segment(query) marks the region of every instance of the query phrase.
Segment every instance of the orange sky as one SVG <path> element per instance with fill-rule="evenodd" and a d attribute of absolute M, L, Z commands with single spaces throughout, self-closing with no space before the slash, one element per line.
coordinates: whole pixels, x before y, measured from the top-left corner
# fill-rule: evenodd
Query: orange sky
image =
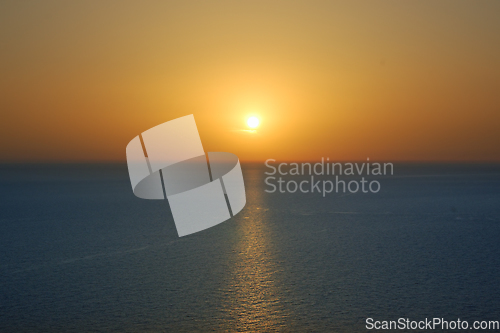
<path fill-rule="evenodd" d="M 160 123 L 189 114 L 194 114 L 205 150 L 233 152 L 243 160 L 316 160 L 322 157 L 338 160 L 447 161 L 500 161 L 500 2 L 496 1 L 453 1 L 197 1 L 90 1 L 0 2 L 0 162 L 36 161 L 125 161 L 125 146 L 136 135 Z M 246 117 L 256 114 L 262 122 L 256 133 L 244 132 Z"/>

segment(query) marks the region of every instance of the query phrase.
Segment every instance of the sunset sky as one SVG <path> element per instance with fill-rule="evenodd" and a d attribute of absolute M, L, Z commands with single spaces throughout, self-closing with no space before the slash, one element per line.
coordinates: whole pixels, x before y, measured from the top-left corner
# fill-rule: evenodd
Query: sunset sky
<path fill-rule="evenodd" d="M 242 161 L 262 161 L 269 158 L 292 161 L 315 160 L 328 157 L 333 160 L 450 161 L 500 161 L 500 1 L 454 1 L 159 1 L 1 1 L 0 6 L 0 162 L 50 162 L 125 161 L 125 146 L 136 135 L 158 124 L 189 114 L 194 114 L 205 151 L 223 151 L 235 153 Z M 246 124 L 249 116 L 256 116 L 261 122 L 253 133 Z"/>

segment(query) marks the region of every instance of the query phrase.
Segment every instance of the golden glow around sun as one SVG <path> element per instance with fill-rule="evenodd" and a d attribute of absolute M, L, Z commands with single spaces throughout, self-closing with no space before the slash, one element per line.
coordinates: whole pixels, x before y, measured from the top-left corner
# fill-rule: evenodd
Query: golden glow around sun
<path fill-rule="evenodd" d="M 247 119 L 247 124 L 250 128 L 254 128 L 258 127 L 259 123 L 259 119 L 257 117 L 253 116 Z"/>

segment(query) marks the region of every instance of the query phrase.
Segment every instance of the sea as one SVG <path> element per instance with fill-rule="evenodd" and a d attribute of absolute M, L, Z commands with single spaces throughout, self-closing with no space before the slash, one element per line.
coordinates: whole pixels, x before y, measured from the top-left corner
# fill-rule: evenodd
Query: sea
<path fill-rule="evenodd" d="M 438 318 L 449 322 L 466 321 L 470 327 L 474 321 L 500 321 L 500 164 L 420 164 L 394 163 L 394 175 L 368 176 L 380 183 L 380 192 L 335 193 L 267 192 L 265 163 L 242 163 L 247 199 L 246 207 L 232 218 L 212 228 L 184 237 L 178 237 L 168 201 L 139 199 L 132 194 L 126 163 L 108 164 L 0 164 L 0 332 L 368 332 L 367 321 L 420 321 Z M 411 328 L 398 331 L 420 332 Z M 440 328 L 436 331 L 453 331 Z"/>

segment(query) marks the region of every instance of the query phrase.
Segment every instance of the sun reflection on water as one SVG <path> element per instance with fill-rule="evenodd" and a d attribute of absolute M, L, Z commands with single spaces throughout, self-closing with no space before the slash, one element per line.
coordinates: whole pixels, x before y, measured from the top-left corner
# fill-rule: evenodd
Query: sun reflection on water
<path fill-rule="evenodd" d="M 231 273 L 232 274 L 229 297 L 231 316 L 237 326 L 232 328 L 241 331 L 265 331 L 283 328 L 286 320 L 286 312 L 279 298 L 282 294 L 281 285 L 279 279 L 280 265 L 275 255 L 272 242 L 272 233 L 267 218 L 266 210 L 262 204 L 257 191 L 252 193 L 248 193 L 250 203 L 242 213 L 242 221 L 239 225 L 239 240 L 235 244 Z"/>

